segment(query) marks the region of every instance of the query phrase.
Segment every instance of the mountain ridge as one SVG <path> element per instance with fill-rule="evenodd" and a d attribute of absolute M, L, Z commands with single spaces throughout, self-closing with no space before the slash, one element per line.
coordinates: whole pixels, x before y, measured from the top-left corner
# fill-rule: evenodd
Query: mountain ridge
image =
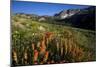
<path fill-rule="evenodd" d="M 41 20 L 42 22 L 41 18 L 45 20 L 42 21 L 46 21 L 49 23 L 59 24 L 68 25 L 80 28 L 86 29 L 95 30 L 95 28 L 96 22 L 95 24 L 96 20 L 95 22 L 96 17 L 95 19 L 96 15 L 95 17 L 96 11 L 95 12 L 96 7 L 94 6 L 92 6 L 87 8 L 81 9 L 70 9 L 59 11 L 61 12 L 56 13 L 52 16 L 45 15 L 41 16 L 34 14 L 30 14 L 20 13 L 16 13 L 15 16 L 19 16 L 25 18 L 36 20 Z M 49 20 L 50 22 L 48 22 Z"/>

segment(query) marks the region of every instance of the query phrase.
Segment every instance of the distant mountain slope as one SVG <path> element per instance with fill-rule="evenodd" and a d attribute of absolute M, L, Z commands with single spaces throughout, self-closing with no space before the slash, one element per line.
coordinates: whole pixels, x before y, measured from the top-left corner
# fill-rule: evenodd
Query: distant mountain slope
<path fill-rule="evenodd" d="M 64 10 L 58 13 L 54 14 L 54 16 L 49 16 L 47 15 L 41 16 L 33 14 L 30 14 L 18 13 L 14 15 L 22 18 L 25 18 L 37 21 L 41 21 L 52 24 L 56 24 L 60 25 L 71 26 L 84 29 L 95 30 L 96 22 L 95 18 L 96 20 L 96 15 L 95 17 L 96 13 L 96 7 L 94 6 L 89 7 L 84 9 L 72 9 Z"/>
<path fill-rule="evenodd" d="M 76 27 L 88 29 L 95 30 L 95 28 L 96 22 L 95 24 L 96 20 L 95 21 L 96 17 L 95 19 L 96 15 L 95 17 L 96 12 L 95 14 L 96 10 L 95 12 L 96 8 L 95 6 L 91 6 L 93 7 L 89 7 L 84 9 L 78 10 L 80 9 L 74 10 L 69 10 L 63 11 L 58 14 L 56 14 L 54 15 L 56 20 L 60 21 L 61 22 L 69 23 L 71 26 L 75 26 Z"/>

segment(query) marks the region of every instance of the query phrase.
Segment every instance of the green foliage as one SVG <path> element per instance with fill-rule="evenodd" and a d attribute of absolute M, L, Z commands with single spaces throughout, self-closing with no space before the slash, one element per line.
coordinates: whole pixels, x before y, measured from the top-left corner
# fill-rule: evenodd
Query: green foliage
<path fill-rule="evenodd" d="M 81 29 L 68 26 L 58 25 L 54 24 L 50 24 L 46 22 L 41 22 L 30 19 L 24 18 L 22 16 L 22 18 L 18 16 L 13 16 L 12 19 L 13 23 L 12 21 L 12 49 L 16 49 L 16 51 L 19 61 L 18 59 L 18 63 L 14 64 L 17 65 L 34 64 L 36 63 L 32 60 L 34 55 L 32 48 L 32 43 L 36 44 L 35 45 L 35 50 L 36 48 L 39 52 L 40 50 L 39 46 L 38 48 L 37 45 L 38 43 L 42 41 L 44 36 L 45 36 L 45 33 L 50 32 L 54 33 L 53 34 L 53 38 L 52 36 L 51 40 L 47 41 L 46 42 L 48 46 L 45 48 L 50 52 L 49 59 L 46 61 L 49 61 L 60 62 L 65 60 L 67 62 L 71 62 L 88 61 L 94 61 L 96 56 L 95 55 L 95 44 L 96 46 L 95 37 L 95 31 Z M 25 50 L 27 51 L 30 58 L 28 60 L 30 61 L 26 61 L 29 63 L 24 63 L 24 59 L 23 59 L 25 51 Z M 38 57 L 38 63 L 43 60 L 40 60 L 40 58 L 42 57 Z M 48 21 L 48 22 L 52 22 L 53 21 Z M 58 47 L 57 45 L 58 43 Z"/>

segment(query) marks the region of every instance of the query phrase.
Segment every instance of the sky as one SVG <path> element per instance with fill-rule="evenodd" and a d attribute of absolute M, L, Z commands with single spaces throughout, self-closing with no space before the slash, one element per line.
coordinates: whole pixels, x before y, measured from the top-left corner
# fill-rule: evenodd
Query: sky
<path fill-rule="evenodd" d="M 30 14 L 34 14 L 42 16 L 43 15 L 47 15 L 51 16 L 55 14 L 56 13 L 58 13 L 63 10 L 72 9 L 81 9 L 89 7 L 90 6 L 84 5 L 78 5 L 64 4 L 50 3 L 45 3 L 37 2 L 33 2 L 19 1 L 12 1 L 11 8 L 11 12 L 14 13 L 23 13 Z"/>

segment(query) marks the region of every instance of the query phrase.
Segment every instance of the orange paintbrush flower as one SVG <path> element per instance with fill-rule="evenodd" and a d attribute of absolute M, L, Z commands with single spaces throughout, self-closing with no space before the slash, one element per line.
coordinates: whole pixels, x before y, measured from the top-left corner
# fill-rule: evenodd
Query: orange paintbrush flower
<path fill-rule="evenodd" d="M 47 39 L 48 38 L 54 33 L 50 32 L 46 32 L 45 34 Z"/>
<path fill-rule="evenodd" d="M 47 61 L 48 60 L 49 52 L 47 50 L 44 57 L 44 61 Z"/>
<path fill-rule="evenodd" d="M 34 61 L 37 61 L 38 57 L 38 51 L 36 50 L 34 50 Z"/>
<path fill-rule="evenodd" d="M 46 49 L 45 41 L 43 40 L 42 39 L 40 46 L 40 53 L 44 53 Z"/>
<path fill-rule="evenodd" d="M 45 35 L 46 45 L 48 48 L 48 44 L 52 38 L 52 34 L 54 33 L 51 32 L 46 32 Z"/>
<path fill-rule="evenodd" d="M 45 40 L 42 40 L 41 43 L 41 47 L 45 47 L 43 48 L 47 47 L 45 45 Z"/>
<path fill-rule="evenodd" d="M 42 47 L 40 47 L 40 54 L 44 54 L 46 49 Z"/>

